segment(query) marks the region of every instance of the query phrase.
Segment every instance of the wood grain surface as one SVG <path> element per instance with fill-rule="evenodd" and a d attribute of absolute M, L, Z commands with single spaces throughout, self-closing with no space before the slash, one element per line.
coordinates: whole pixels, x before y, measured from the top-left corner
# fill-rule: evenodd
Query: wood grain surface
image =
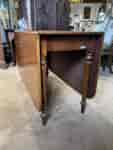
<path fill-rule="evenodd" d="M 19 71 L 22 78 L 23 83 L 24 83 L 27 88 L 27 89 L 32 97 L 34 103 L 36 107 L 40 112 L 42 105 L 41 83 L 41 79 L 40 62 L 40 37 L 35 33 L 15 33 L 15 41 L 16 53 L 16 57 L 18 68 Z"/>

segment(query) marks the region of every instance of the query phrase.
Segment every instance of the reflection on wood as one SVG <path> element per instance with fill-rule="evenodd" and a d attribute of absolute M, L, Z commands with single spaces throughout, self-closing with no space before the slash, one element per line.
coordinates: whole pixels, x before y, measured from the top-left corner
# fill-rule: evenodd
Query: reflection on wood
<path fill-rule="evenodd" d="M 38 44 L 40 39 L 38 37 L 36 33 L 16 33 L 15 36 L 16 55 L 17 58 L 16 58 L 20 73 L 21 77 L 22 77 L 23 81 L 25 84 L 32 97 L 34 103 L 37 109 L 40 111 L 42 106 L 41 99 L 41 86 L 40 63 L 40 44 Z"/>

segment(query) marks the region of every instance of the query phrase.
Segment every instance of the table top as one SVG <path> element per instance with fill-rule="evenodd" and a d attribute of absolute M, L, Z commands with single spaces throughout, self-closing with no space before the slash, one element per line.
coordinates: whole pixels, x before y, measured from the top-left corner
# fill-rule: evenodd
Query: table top
<path fill-rule="evenodd" d="M 30 34 L 28 33 L 32 34 L 45 35 L 102 35 L 105 33 L 101 32 L 78 32 L 68 31 L 64 31 L 60 30 L 62 31 L 58 30 L 57 31 L 55 30 L 41 30 L 37 31 L 26 31 L 22 33 L 24 33 L 28 34 L 26 33 Z M 17 32 L 18 32 L 18 31 L 17 30 Z"/>

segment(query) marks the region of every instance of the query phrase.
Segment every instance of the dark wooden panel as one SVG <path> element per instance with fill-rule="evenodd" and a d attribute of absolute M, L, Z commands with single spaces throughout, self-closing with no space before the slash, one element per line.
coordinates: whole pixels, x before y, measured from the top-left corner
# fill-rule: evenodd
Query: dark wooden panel
<path fill-rule="evenodd" d="M 83 64 L 85 56 L 85 50 L 84 52 L 76 51 L 70 51 L 68 52 L 54 52 L 56 53 L 49 52 L 48 57 L 49 62 L 48 63 L 51 70 L 63 80 L 68 84 L 75 89 L 79 90 L 80 92 L 82 87 L 83 73 Z"/>

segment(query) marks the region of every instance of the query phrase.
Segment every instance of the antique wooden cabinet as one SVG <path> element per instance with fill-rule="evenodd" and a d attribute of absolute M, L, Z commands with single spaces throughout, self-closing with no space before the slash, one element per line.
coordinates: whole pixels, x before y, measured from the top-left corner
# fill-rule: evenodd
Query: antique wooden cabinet
<path fill-rule="evenodd" d="M 103 33 L 91 33 L 93 32 L 87 33 L 83 32 L 79 33 L 64 31 L 41 31 L 37 32 L 16 32 L 15 35 L 16 57 L 18 68 L 23 81 L 25 84 L 30 94 L 37 109 L 42 112 L 42 120 L 44 124 L 47 114 L 46 110 L 48 101 L 47 92 L 47 88 L 48 72 L 48 67 L 59 77 L 75 90 L 79 91 L 82 96 L 81 106 L 81 112 L 84 113 L 86 105 L 86 98 L 88 97 L 90 98 L 94 96 L 96 92 L 98 73 L 99 67 L 100 51 L 103 41 Z"/>
<path fill-rule="evenodd" d="M 34 30 L 54 30 L 68 30 L 69 23 L 70 19 L 69 18 L 70 8 L 70 4 L 68 0 L 24 0 L 20 0 L 20 11 L 21 15 L 19 16 L 23 17 L 23 16 L 29 21 L 27 22 L 31 22 L 33 31 Z M 28 1 L 29 1 L 30 5 L 30 7 L 27 6 Z M 28 11 L 31 13 L 29 14 L 33 17 L 29 17 Z M 31 19 L 30 21 L 28 20 Z"/>

